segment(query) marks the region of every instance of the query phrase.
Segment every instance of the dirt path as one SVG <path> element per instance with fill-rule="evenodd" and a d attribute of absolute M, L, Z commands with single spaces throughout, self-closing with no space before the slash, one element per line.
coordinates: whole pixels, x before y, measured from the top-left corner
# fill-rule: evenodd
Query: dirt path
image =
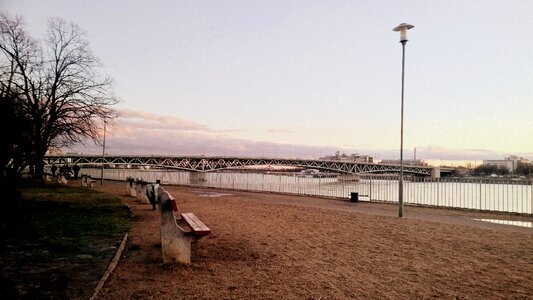
<path fill-rule="evenodd" d="M 121 198 L 133 208 L 135 218 L 127 248 L 119 264 L 99 295 L 99 299 L 333 299 L 396 299 L 414 298 L 507 299 L 512 298 L 533 299 L 533 229 L 474 221 L 473 218 L 503 218 L 498 214 L 483 214 L 449 210 L 407 207 L 405 219 L 396 218 L 397 207 L 385 204 L 358 203 L 320 198 L 176 187 L 165 187 L 177 200 L 181 211 L 194 211 L 212 230 L 212 234 L 193 245 L 192 265 L 162 265 L 159 242 L 158 215 L 147 205 L 125 196 Z M 120 195 L 124 193 L 124 183 L 106 182 L 101 190 Z M 524 217 L 513 216 L 514 220 L 528 220 Z"/>

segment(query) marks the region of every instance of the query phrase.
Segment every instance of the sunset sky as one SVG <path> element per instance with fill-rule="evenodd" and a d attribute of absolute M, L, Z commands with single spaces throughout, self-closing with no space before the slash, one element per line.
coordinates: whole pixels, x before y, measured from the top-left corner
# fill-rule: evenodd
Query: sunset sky
<path fill-rule="evenodd" d="M 121 116 L 107 128 L 106 152 L 114 154 L 225 155 L 314 158 L 340 151 L 370 155 L 379 160 L 399 158 L 400 134 L 401 47 L 398 33 L 391 30 L 401 22 L 413 24 L 406 47 L 405 124 L 404 156 L 410 159 L 417 148 L 417 158 L 429 161 L 479 161 L 485 159 L 501 159 L 514 153 L 533 160 L 533 1 L 470 1 L 199 1 L 52 1 L 0 0 L 0 11 L 23 16 L 32 35 L 39 38 L 44 37 L 48 17 L 59 17 L 77 24 L 86 30 L 92 51 L 103 62 L 103 71 L 114 79 L 114 92 L 121 102 L 116 106 Z M 88 147 L 69 150 L 87 153 L 101 153 L 101 149 L 88 142 Z"/>

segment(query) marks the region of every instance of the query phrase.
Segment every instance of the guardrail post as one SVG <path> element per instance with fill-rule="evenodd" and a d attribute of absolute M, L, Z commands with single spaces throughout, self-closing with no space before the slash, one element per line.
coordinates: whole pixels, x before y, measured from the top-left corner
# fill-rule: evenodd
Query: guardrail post
<path fill-rule="evenodd" d="M 369 201 L 372 201 L 372 176 L 369 176 Z"/>
<path fill-rule="evenodd" d="M 342 187 L 342 197 L 346 196 L 345 195 L 345 182 L 343 181 L 341 181 Z"/>
<path fill-rule="evenodd" d="M 479 208 L 481 211 L 482 207 L 482 181 L 480 178 L 479 191 L 480 189 L 479 196 Z"/>

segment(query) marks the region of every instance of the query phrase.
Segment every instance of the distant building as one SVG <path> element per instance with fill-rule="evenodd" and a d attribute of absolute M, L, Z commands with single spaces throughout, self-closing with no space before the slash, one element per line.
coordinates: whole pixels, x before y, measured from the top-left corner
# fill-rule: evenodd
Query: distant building
<path fill-rule="evenodd" d="M 507 157 L 503 160 L 483 160 L 483 165 L 487 165 L 494 166 L 501 168 L 505 168 L 510 171 L 508 172 L 514 173 L 516 170 L 519 163 L 529 163 L 531 162 L 527 159 L 523 158 L 516 155 L 512 155 L 508 157 Z"/>
<path fill-rule="evenodd" d="M 486 166 L 494 166 L 501 169 L 506 169 L 510 171 L 508 172 L 514 172 L 515 168 L 513 165 L 513 161 L 509 160 L 483 160 L 483 165 Z"/>
<path fill-rule="evenodd" d="M 373 162 L 373 157 L 366 155 L 360 155 L 362 156 L 357 156 L 356 158 L 356 162 L 367 163 L 373 163 L 374 161 Z"/>

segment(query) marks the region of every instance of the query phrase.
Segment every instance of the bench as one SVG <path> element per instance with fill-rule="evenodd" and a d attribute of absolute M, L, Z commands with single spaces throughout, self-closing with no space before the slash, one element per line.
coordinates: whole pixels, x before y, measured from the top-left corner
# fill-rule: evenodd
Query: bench
<path fill-rule="evenodd" d="M 134 186 L 136 197 L 136 198 L 142 202 L 143 203 L 150 204 L 149 197 L 148 199 L 146 188 L 148 184 L 149 183 L 145 181 L 142 179 L 138 180 L 137 179 Z"/>
<path fill-rule="evenodd" d="M 57 176 L 57 183 L 62 184 L 66 184 L 64 185 L 68 184 L 68 181 L 66 177 L 60 174 L 58 175 Z"/>
<path fill-rule="evenodd" d="M 152 206 L 152 210 L 156 210 L 156 206 L 158 201 L 158 196 L 159 182 L 161 181 L 157 181 L 157 183 L 147 184 L 145 188 L 146 192 L 146 196 L 149 202 Z"/>
<path fill-rule="evenodd" d="M 49 182 L 51 182 L 53 177 L 51 173 L 45 173 L 44 176 L 44 181 Z"/>
<path fill-rule="evenodd" d="M 197 216 L 190 212 L 186 213 L 179 213 L 177 203 L 175 198 L 161 187 L 158 188 L 159 199 L 160 223 L 161 237 L 161 244 L 164 264 L 174 263 L 191 264 L 191 244 L 195 242 L 211 233 L 210 228 L 201 221 Z"/>
<path fill-rule="evenodd" d="M 137 197 L 136 192 L 135 184 L 135 179 L 131 177 L 127 177 L 126 180 L 126 195 L 133 197 Z"/>
<path fill-rule="evenodd" d="M 96 182 L 96 180 L 94 180 L 89 176 L 91 175 L 82 174 L 81 177 L 81 186 L 84 187 L 94 187 L 94 185 Z"/>

